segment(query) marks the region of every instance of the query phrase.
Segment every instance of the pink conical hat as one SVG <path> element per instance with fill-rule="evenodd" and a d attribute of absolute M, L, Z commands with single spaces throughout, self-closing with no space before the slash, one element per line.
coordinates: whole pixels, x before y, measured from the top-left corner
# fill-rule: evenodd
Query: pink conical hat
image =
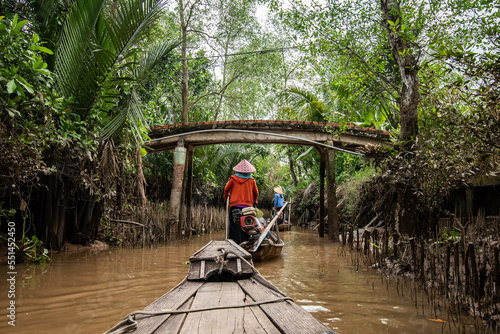
<path fill-rule="evenodd" d="M 248 161 L 244 159 L 234 167 L 233 168 L 234 171 L 242 173 L 251 173 L 256 171 L 255 167 L 250 163 Z"/>

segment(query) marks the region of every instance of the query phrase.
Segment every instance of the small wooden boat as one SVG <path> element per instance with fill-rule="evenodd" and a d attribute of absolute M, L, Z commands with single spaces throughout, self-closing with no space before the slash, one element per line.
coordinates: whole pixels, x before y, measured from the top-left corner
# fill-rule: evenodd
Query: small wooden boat
<path fill-rule="evenodd" d="M 240 246 L 250 253 L 254 262 L 258 262 L 265 261 L 272 259 L 279 256 L 285 244 L 284 244 L 283 240 L 279 239 L 273 231 L 269 232 L 269 236 L 264 239 L 260 245 L 257 250 L 253 251 L 256 240 L 255 239 L 251 239 L 240 244 Z"/>
<path fill-rule="evenodd" d="M 272 217 L 278 217 L 276 223 L 278 227 L 279 231 L 289 231 L 291 226 L 290 222 L 284 219 L 286 218 L 284 213 L 283 210 L 281 210 L 277 213 L 276 213 L 273 208 Z M 286 201 L 284 206 L 286 206 L 289 203 L 287 202 Z M 283 208 L 280 209 L 284 209 L 284 207 Z"/>
<path fill-rule="evenodd" d="M 291 226 L 288 222 L 286 222 L 278 224 L 278 227 L 279 231 L 289 231 Z"/>
<path fill-rule="evenodd" d="M 241 222 L 240 225 L 243 232 L 250 235 L 250 239 L 241 243 L 240 246 L 250 253 L 254 262 L 265 261 L 279 256 L 284 246 L 284 241 L 280 238 L 277 224 L 278 214 L 265 227 L 265 220 L 261 218 L 262 222 L 258 219 L 252 211 L 254 208 L 246 208 L 242 210 L 243 215 L 239 218 Z M 226 221 L 226 238 L 229 238 L 229 220 Z M 279 214 L 283 211 L 287 203 L 279 210 Z M 275 229 L 276 233 L 271 230 Z"/>
<path fill-rule="evenodd" d="M 283 333 L 294 334 L 313 333 L 322 334 L 335 333 L 294 302 L 278 289 L 262 277 L 253 266 L 250 254 L 231 240 L 212 241 L 190 257 L 190 267 L 186 278 L 170 291 L 152 303 L 143 310 L 130 313 L 126 318 L 104 334 L 130 333 L 168 333 L 191 334 L 214 333 L 220 334 L 233 333 Z"/>

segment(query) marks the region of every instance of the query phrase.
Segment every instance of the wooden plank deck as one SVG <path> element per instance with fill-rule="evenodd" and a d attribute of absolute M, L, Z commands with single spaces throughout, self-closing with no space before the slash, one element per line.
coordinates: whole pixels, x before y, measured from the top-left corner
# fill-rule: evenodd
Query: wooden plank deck
<path fill-rule="evenodd" d="M 231 241 L 211 242 L 191 257 L 191 266 L 197 262 L 205 261 L 205 270 L 200 272 L 201 267 L 198 263 L 190 274 L 180 284 L 145 308 L 144 311 L 158 313 L 151 315 L 137 313 L 130 317 L 132 321 L 122 322 L 137 328 L 129 333 L 138 333 L 215 334 L 253 333 L 258 334 L 276 334 L 280 333 L 295 334 L 313 333 L 318 334 L 334 334 L 334 332 L 316 319 L 312 315 L 296 304 L 276 287 L 266 280 L 252 267 L 252 274 L 245 274 L 243 269 L 235 271 L 236 266 L 229 263 L 247 258 L 251 260 L 251 255 Z M 222 249 L 227 251 L 227 263 L 223 272 L 219 275 L 220 263 L 213 259 L 222 253 Z M 106 334 L 123 333 L 121 326 L 116 326 Z M 213 272 L 209 277 L 205 272 Z"/>

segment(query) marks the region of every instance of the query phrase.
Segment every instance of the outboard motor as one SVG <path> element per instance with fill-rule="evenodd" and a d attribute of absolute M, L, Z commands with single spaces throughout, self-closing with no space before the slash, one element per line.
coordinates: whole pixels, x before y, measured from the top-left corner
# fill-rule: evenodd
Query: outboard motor
<path fill-rule="evenodd" d="M 257 219 L 254 207 L 242 208 L 242 214 L 240 218 L 240 226 L 242 230 L 246 233 L 250 235 L 256 235 L 261 233 L 265 228 L 263 224 Z"/>

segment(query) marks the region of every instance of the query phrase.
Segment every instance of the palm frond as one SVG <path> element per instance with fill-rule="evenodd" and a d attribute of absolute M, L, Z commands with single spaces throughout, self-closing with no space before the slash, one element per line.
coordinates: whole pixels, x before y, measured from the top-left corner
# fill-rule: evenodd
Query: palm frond
<path fill-rule="evenodd" d="M 305 156 L 306 156 L 315 148 L 312 146 L 310 147 L 304 152 L 298 156 L 295 160 L 296 161 L 297 161 L 304 157 Z"/>
<path fill-rule="evenodd" d="M 53 34 L 58 26 L 55 21 L 57 19 L 61 12 L 63 13 L 67 11 L 73 4 L 76 0 L 46 0 L 42 1 L 34 1 L 33 4 L 35 12 L 35 18 L 41 32 L 43 32 L 44 37 L 53 43 L 54 41 L 52 40 Z M 4 1 L 4 6 L 9 3 L 15 3 L 17 6 L 17 1 Z M 52 30 L 48 32 L 47 30 Z"/>
<path fill-rule="evenodd" d="M 123 94 L 119 104 L 116 108 L 115 116 L 111 118 L 109 122 L 105 125 L 101 131 L 100 136 L 100 141 L 106 141 L 115 134 L 127 123 L 135 138 L 142 138 L 143 131 L 147 126 L 147 120 L 145 119 L 138 95 L 133 88 L 129 95 Z"/>
<path fill-rule="evenodd" d="M 218 147 L 216 152 L 211 161 L 210 168 L 213 170 L 219 169 L 226 170 L 230 168 L 233 161 L 232 157 L 241 155 L 241 149 L 240 145 L 225 145 Z"/>
<path fill-rule="evenodd" d="M 60 89 L 67 96 L 74 96 L 76 107 L 88 112 L 94 104 L 100 91 L 109 87 L 104 84 L 114 85 L 113 81 L 121 76 L 115 74 L 115 66 L 120 63 L 123 67 L 129 60 L 131 55 L 135 55 L 142 50 L 136 47 L 150 27 L 158 18 L 165 5 L 165 0 L 133 0 L 121 2 L 115 16 L 107 15 L 103 8 L 104 0 L 77 0 L 68 16 L 64 26 L 56 58 L 56 73 Z"/>
<path fill-rule="evenodd" d="M 175 48 L 181 44 L 177 41 L 167 41 L 165 42 L 154 45 L 148 50 L 145 53 L 140 59 L 138 63 L 138 66 L 134 68 L 134 78 L 140 82 L 145 82 L 150 76 L 151 72 L 156 65 L 169 53 Z"/>
<path fill-rule="evenodd" d="M 116 17 L 108 17 L 106 21 L 107 25 L 107 32 L 114 45 L 114 49 L 121 55 L 125 54 L 127 50 L 136 45 L 140 42 L 148 28 L 156 22 L 166 5 L 166 1 L 162 0 L 143 0 L 141 1 L 125 1 L 121 3 L 116 15 Z"/>
<path fill-rule="evenodd" d="M 99 140 L 102 142 L 107 140 L 115 133 L 121 128 L 126 121 L 127 117 L 127 113 L 128 113 L 126 109 L 128 106 L 120 105 L 118 107 L 119 109 L 125 111 L 123 112 L 119 112 L 103 127 L 101 131 Z"/>
<path fill-rule="evenodd" d="M 351 95 L 351 91 L 349 86 L 344 84 L 338 83 L 334 84 L 328 86 L 331 94 L 335 96 L 335 99 L 339 99 L 341 100 L 346 99 Z"/>
<path fill-rule="evenodd" d="M 58 87 L 65 96 L 73 96 L 78 107 L 84 107 L 89 105 L 88 101 L 92 96 L 98 84 L 96 78 L 99 74 L 99 67 L 92 61 L 90 40 L 92 40 L 93 30 L 106 0 L 77 0 L 74 4 L 64 24 L 56 52 L 55 69 Z"/>
<path fill-rule="evenodd" d="M 298 111 L 298 115 L 303 119 L 314 121 L 325 121 L 325 116 L 328 112 L 328 106 L 322 101 L 313 93 L 302 89 L 297 87 L 292 87 L 281 93 L 282 103 L 286 104 L 288 109 L 294 109 Z"/>
<path fill-rule="evenodd" d="M 131 130 L 137 138 L 143 138 L 141 130 L 147 126 L 147 122 L 144 116 L 136 90 L 133 88 L 130 94 L 120 99 L 119 107 L 116 115 L 103 129 L 100 136 L 102 140 L 106 140 L 117 132 L 127 120 Z M 133 75 L 125 77 L 123 76 L 114 78 L 113 81 L 126 80 L 134 81 L 136 86 L 146 81 L 150 75 L 153 69 L 163 57 L 173 50 L 179 43 L 168 40 L 167 42 L 157 44 L 151 47 L 151 49 L 141 55 L 140 59 L 137 62 L 136 66 L 132 66 Z"/>

